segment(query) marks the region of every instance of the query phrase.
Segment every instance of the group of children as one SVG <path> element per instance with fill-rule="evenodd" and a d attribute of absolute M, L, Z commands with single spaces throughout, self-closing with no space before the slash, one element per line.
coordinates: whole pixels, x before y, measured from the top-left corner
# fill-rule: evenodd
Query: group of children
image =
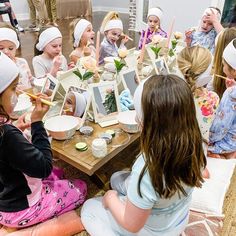
<path fill-rule="evenodd" d="M 209 157 L 236 158 L 236 121 L 235 117 L 236 103 L 236 34 L 234 29 L 223 29 L 220 23 L 220 11 L 210 6 L 204 13 L 198 28 L 186 32 L 186 47 L 177 56 L 177 65 L 183 75 L 184 79 L 174 75 L 155 75 L 141 82 L 135 92 L 133 100 L 137 114 L 136 119 L 141 131 L 140 141 L 141 151 L 130 172 L 124 171 L 113 174 L 111 181 L 111 189 L 102 197 L 87 200 L 83 205 L 80 218 L 73 210 L 84 202 L 86 197 L 86 184 L 81 180 L 63 180 L 63 171 L 52 167 L 52 153 L 42 119 L 48 109 L 47 105 L 41 103 L 40 98 L 36 99 L 35 108 L 31 115 L 31 128 L 32 140 L 28 141 L 23 135 L 24 125 L 13 126 L 10 121 L 11 114 L 17 102 L 16 90 L 32 87 L 32 76 L 28 64 L 24 59 L 16 57 L 16 51 L 20 43 L 14 29 L 5 25 L 0 27 L 0 124 L 0 224 L 13 228 L 23 228 L 42 222 L 41 227 L 24 229 L 46 235 L 44 230 L 49 230 L 51 235 L 69 235 L 86 229 L 91 236 L 116 235 L 161 235 L 176 236 L 183 232 L 188 220 L 191 195 L 194 187 L 201 187 L 204 179 L 211 177 L 206 168 L 206 150 Z M 35 56 L 33 60 L 34 75 L 37 79 L 44 78 L 48 73 L 55 77 L 60 70 L 68 70 L 67 60 L 62 54 L 62 35 L 57 27 L 47 27 L 40 32 L 35 47 Z M 109 12 L 103 21 L 101 28 L 104 38 L 101 44 L 99 63 L 103 63 L 104 58 L 108 56 L 117 57 L 118 53 L 117 41 L 121 39 L 120 48 L 124 47 L 129 38 L 123 34 L 123 23 L 116 12 Z M 70 55 L 69 67 L 74 66 L 81 57 L 88 56 L 95 57 L 94 34 L 92 23 L 84 19 L 73 21 L 73 50 Z M 159 8 L 151 8 L 147 16 L 148 25 L 147 42 L 149 43 L 154 35 L 168 36 L 161 26 L 163 11 Z M 225 91 L 219 90 L 211 91 L 210 87 L 216 88 L 218 77 L 214 76 L 212 81 L 212 66 L 216 72 L 220 66 L 225 77 Z M 144 32 L 141 33 L 139 48 L 144 39 Z M 15 236 L 24 231 L 20 230 Z M 66 224 L 63 228 L 61 222 Z M 215 45 L 216 36 L 218 39 Z"/>

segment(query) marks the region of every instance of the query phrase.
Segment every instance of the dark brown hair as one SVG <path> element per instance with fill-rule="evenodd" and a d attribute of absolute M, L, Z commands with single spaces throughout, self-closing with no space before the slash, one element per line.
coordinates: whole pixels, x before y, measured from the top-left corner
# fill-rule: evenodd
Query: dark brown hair
<path fill-rule="evenodd" d="M 201 187 L 203 181 L 202 172 L 201 172 L 206 165 L 206 160 L 202 146 L 202 139 L 196 116 L 195 106 L 192 93 L 187 83 L 176 75 L 154 75 L 145 82 L 142 97 L 143 125 L 141 136 L 141 151 L 144 155 L 145 165 L 139 177 L 138 189 L 140 196 L 140 186 L 141 180 L 145 172 L 148 171 L 155 191 L 162 197 L 169 198 L 177 192 L 181 192 L 186 195 L 183 184 L 193 187 Z"/>

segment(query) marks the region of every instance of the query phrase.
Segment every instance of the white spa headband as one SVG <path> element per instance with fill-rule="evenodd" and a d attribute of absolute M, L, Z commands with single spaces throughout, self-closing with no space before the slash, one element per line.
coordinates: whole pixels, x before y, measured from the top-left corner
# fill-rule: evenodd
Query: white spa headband
<path fill-rule="evenodd" d="M 89 25 L 91 25 L 91 22 L 90 22 L 85 19 L 82 19 L 78 21 L 75 27 L 74 32 L 74 47 L 78 47 L 82 36 L 84 32 Z"/>
<path fill-rule="evenodd" d="M 196 83 L 195 84 L 196 88 L 199 88 L 204 86 L 208 84 L 212 78 L 211 73 L 213 62 L 213 55 L 212 57 L 211 62 L 206 70 L 196 79 Z"/>
<path fill-rule="evenodd" d="M 13 61 L 7 56 L 4 53 L 0 52 L 0 93 L 2 93 L 17 77 L 19 73 L 19 69 L 14 61 Z"/>
<path fill-rule="evenodd" d="M 116 19 L 108 21 L 104 28 L 103 32 L 113 29 L 121 29 L 123 32 L 123 24 L 121 20 L 119 19 Z"/>
<path fill-rule="evenodd" d="M 223 52 L 223 57 L 226 62 L 234 69 L 236 70 L 236 49 L 234 45 L 233 44 L 233 43 L 236 39 L 233 39 L 226 47 Z"/>
<path fill-rule="evenodd" d="M 162 16 L 163 18 L 163 13 L 161 9 L 157 8 L 150 8 L 148 11 L 147 18 L 150 16 L 154 16 L 158 17 L 161 22 Z"/>
<path fill-rule="evenodd" d="M 214 14 L 216 14 L 218 19 L 219 21 L 221 17 L 221 14 L 218 12 L 220 11 L 218 11 L 214 8 L 208 7 L 210 8 L 206 8 L 203 14 L 203 16 L 206 16 L 211 14 L 213 10 Z"/>
<path fill-rule="evenodd" d="M 42 32 L 39 37 L 39 41 L 36 45 L 36 47 L 39 51 L 43 51 L 43 50 L 47 44 L 54 40 L 54 39 L 58 38 L 62 38 L 62 34 L 61 33 L 57 27 L 51 27 L 47 29 Z"/>
<path fill-rule="evenodd" d="M 75 98 L 75 109 L 74 116 L 79 117 L 81 117 L 84 113 L 87 105 L 87 101 L 86 97 L 82 94 L 74 91 L 71 92 L 74 94 Z"/>
<path fill-rule="evenodd" d="M 0 28 L 0 41 L 7 40 L 12 42 L 16 45 L 16 49 L 19 48 L 20 43 L 19 43 L 16 32 L 12 29 L 8 28 Z"/>

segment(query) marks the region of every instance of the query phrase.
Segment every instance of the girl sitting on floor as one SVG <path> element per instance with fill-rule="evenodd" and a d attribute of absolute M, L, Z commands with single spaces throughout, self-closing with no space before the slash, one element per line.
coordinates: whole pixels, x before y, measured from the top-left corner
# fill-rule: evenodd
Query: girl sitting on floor
<path fill-rule="evenodd" d="M 200 45 L 208 49 L 213 53 L 214 53 L 215 47 L 215 40 L 216 36 L 220 33 L 223 28 L 220 22 L 221 14 L 220 10 L 218 8 L 212 7 L 208 7 L 204 12 L 202 17 L 200 21 L 200 25 L 198 27 L 188 30 L 185 34 L 186 38 L 186 42 L 188 46 Z"/>
<path fill-rule="evenodd" d="M 56 27 L 50 27 L 45 29 L 41 29 L 43 30 L 39 33 L 39 35 L 38 39 L 35 45 L 35 55 L 32 61 L 33 66 L 35 75 L 36 78 L 40 78 L 44 77 L 49 73 L 56 78 L 58 70 L 59 71 L 65 71 L 68 69 L 67 62 L 66 58 L 61 54 L 62 52 L 62 35 L 58 28 Z"/>
<path fill-rule="evenodd" d="M 100 55 L 99 64 L 101 64 L 104 62 L 104 58 L 107 57 L 118 57 L 118 50 L 120 48 L 126 48 L 124 44 L 128 41 L 128 37 L 126 36 L 122 39 L 119 48 L 118 47 L 117 45 L 117 41 L 121 38 L 123 31 L 123 24 L 117 12 L 112 11 L 107 13 L 107 14 L 104 18 L 101 27 L 100 32 L 104 34 L 104 38 L 101 44 L 100 51 Z"/>
<path fill-rule="evenodd" d="M 133 166 L 132 171 L 127 173 L 121 172 L 116 173 L 111 179 L 111 185 L 114 189 L 109 191 L 101 198 L 88 199 L 82 207 L 81 218 L 86 229 L 91 236 L 102 236 L 107 235 L 112 236 L 121 235 L 132 236 L 130 235 L 145 236 L 173 236 L 180 235 L 183 231 L 188 222 L 189 209 L 193 188 L 201 186 L 203 181 L 202 174 L 202 170 L 206 164 L 206 159 L 203 151 L 201 135 L 196 118 L 194 103 L 191 91 L 189 87 L 184 80 L 174 75 L 155 75 L 144 81 L 141 82 L 134 95 L 134 103 L 137 114 L 137 121 L 141 129 L 141 153 Z"/>
<path fill-rule="evenodd" d="M 229 87 L 225 91 L 221 100 L 211 127 L 210 130 L 209 142 L 208 153 L 209 156 L 219 158 L 225 158 L 227 159 L 236 158 L 236 139 L 235 141 L 236 133 L 236 80 L 235 82 L 236 76 L 236 39 L 233 39 L 226 47 L 223 53 L 223 70 L 227 77 L 226 83 L 226 87 Z"/>
<path fill-rule="evenodd" d="M 163 11 L 159 8 L 158 7 L 156 8 L 150 8 L 148 12 L 147 18 L 148 22 L 148 29 L 146 43 L 147 44 L 151 42 L 154 35 L 159 35 L 165 38 L 167 37 L 167 33 L 163 30 L 162 30 L 161 26 L 160 26 L 163 15 Z M 143 42 L 145 34 L 145 30 L 144 29 L 141 33 L 141 36 L 139 42 L 139 49 L 143 48 L 142 47 Z"/>
<path fill-rule="evenodd" d="M 42 118 L 48 110 L 48 106 L 41 103 L 40 97 L 36 99 L 35 108 L 32 113 L 31 118 L 31 124 L 32 144 L 27 140 L 19 129 L 9 123 L 9 118 L 17 102 L 16 88 L 19 80 L 19 71 L 15 63 L 3 53 L 0 53 L 0 180 L 0 223 L 5 226 L 12 228 L 21 228 L 28 227 L 22 234 L 20 230 L 14 235 L 28 235 L 30 231 L 33 235 L 49 235 L 54 236 L 75 234 L 83 229 L 80 219 L 73 210 L 84 202 L 86 195 L 86 184 L 81 180 L 76 180 L 70 181 L 65 179 L 61 180 L 63 173 L 59 170 L 53 169 L 52 162 L 52 153 L 48 137 L 43 125 Z M 41 222 L 44 223 L 36 228 L 29 227 Z M 64 226 L 63 222 L 65 218 L 68 220 Z M 58 216 L 52 220 L 48 219 Z M 48 223 L 43 221 L 49 220 Z"/>
<path fill-rule="evenodd" d="M 74 49 L 71 53 L 69 57 L 71 62 L 76 65 L 77 62 L 79 58 L 86 56 L 90 56 L 91 55 L 94 59 L 95 57 L 94 37 L 95 35 L 91 22 L 90 22 L 85 19 L 75 19 L 71 24 L 71 28 L 73 28 L 73 35 L 72 33 L 73 41 L 73 45 Z"/>
<path fill-rule="evenodd" d="M 0 26 L 0 51 L 1 51 L 7 55 L 10 59 L 14 61 L 19 69 L 19 79 L 18 88 L 21 89 L 28 89 L 32 87 L 32 75 L 29 66 L 27 62 L 24 58 L 16 57 L 16 52 L 20 45 L 17 34 L 13 28 L 14 27 L 12 27 L 5 23 L 1 23 Z"/>

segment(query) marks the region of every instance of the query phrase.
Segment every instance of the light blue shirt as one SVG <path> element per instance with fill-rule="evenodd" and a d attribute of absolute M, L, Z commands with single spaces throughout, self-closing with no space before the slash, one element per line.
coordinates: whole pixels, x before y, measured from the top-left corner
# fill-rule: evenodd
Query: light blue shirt
<path fill-rule="evenodd" d="M 221 100 L 214 119 L 210 129 L 209 140 L 211 144 L 211 146 L 209 146 L 209 151 L 210 151 L 214 153 L 228 153 L 236 151 L 236 86 L 234 86 L 229 88 L 225 91 Z"/>
<path fill-rule="evenodd" d="M 217 35 L 217 33 L 214 28 L 208 32 L 195 31 L 192 33 L 192 37 L 191 46 L 198 45 L 199 45 L 206 48 L 210 50 L 213 55 L 215 48 L 215 39 Z"/>
<path fill-rule="evenodd" d="M 142 197 L 138 194 L 138 182 L 140 174 L 143 168 L 145 163 L 142 155 L 140 155 L 133 166 L 128 186 L 127 196 L 130 202 L 131 202 L 137 207 L 143 209 L 152 209 L 152 211 L 146 222 L 144 227 L 153 232 L 153 236 L 156 233 L 163 233 L 174 230 L 178 226 L 185 220 L 188 215 L 191 197 L 193 188 L 185 186 L 183 186 L 187 194 L 187 197 L 180 193 L 180 198 L 178 193 L 174 194 L 171 198 L 165 199 L 160 197 L 158 193 L 153 188 L 149 174 L 146 172 L 141 180 L 140 189 Z"/>

